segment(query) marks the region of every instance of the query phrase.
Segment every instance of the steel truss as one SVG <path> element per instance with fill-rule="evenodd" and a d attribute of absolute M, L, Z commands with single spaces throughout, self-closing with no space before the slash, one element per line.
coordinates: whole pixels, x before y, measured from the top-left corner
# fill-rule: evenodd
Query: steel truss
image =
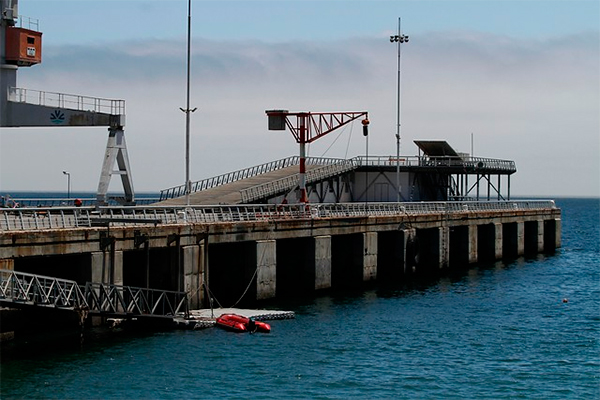
<path fill-rule="evenodd" d="M 12 307 L 31 306 L 47 307 L 78 311 L 85 310 L 92 315 L 136 317 L 172 317 L 183 314 L 185 316 L 189 314 L 187 293 L 183 292 L 157 290 L 89 282 L 82 286 L 74 281 L 45 276 L 7 270 L 0 270 L 0 303 L 4 303 Z"/>
<path fill-rule="evenodd" d="M 434 199 L 434 201 L 462 201 L 472 199 L 478 201 L 486 199 L 489 200 L 510 200 L 510 175 L 507 175 L 506 194 L 502 193 L 501 174 L 496 174 L 496 183 L 493 182 L 493 174 L 475 174 L 475 180 L 471 184 L 469 181 L 469 173 L 453 174 L 440 172 L 431 172 L 415 173 L 412 180 L 410 200 L 414 200 L 416 187 L 420 189 L 419 198 L 423 196 L 429 200 Z"/>

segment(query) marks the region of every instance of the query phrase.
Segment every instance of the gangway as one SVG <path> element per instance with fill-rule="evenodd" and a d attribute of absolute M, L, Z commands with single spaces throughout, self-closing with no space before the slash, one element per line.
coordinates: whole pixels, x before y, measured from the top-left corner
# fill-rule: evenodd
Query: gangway
<path fill-rule="evenodd" d="M 80 285 L 75 281 L 46 276 L 8 270 L 0 269 L 0 304 L 7 307 L 16 308 L 21 308 L 29 306 L 68 310 L 79 312 L 83 311 L 91 315 L 111 317 L 133 317 L 170 318 L 183 315 L 187 317 L 189 313 L 187 293 L 182 292 L 151 289 L 90 282 Z"/>
<path fill-rule="evenodd" d="M 246 168 L 209 178 L 197 181 L 191 183 L 191 193 L 209 190 L 217 187 L 259 176 L 286 169 L 290 167 L 296 167 L 300 165 L 300 156 L 291 156 L 286 158 Z M 345 162 L 348 160 L 337 158 L 313 157 L 307 157 L 305 161 L 307 166 L 326 166 Z M 181 185 L 165 189 L 160 191 L 160 201 L 172 199 L 184 196 L 185 192 L 185 185 Z"/>
<path fill-rule="evenodd" d="M 299 173 L 279 179 L 267 182 L 240 190 L 242 203 L 251 203 L 259 200 L 263 200 L 276 195 L 288 192 L 298 187 Z M 359 166 L 356 158 L 352 159 L 342 160 L 334 164 L 327 165 L 307 171 L 305 181 L 308 184 L 313 183 L 354 170 Z"/>

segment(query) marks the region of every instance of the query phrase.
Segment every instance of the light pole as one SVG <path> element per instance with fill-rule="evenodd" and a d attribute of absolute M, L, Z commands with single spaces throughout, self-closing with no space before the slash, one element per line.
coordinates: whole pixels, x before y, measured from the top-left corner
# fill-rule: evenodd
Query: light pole
<path fill-rule="evenodd" d="M 71 182 L 70 173 L 64 170 L 63 169 L 63 174 L 67 176 L 68 183 L 67 190 L 67 198 L 70 198 L 71 184 Z"/>
<path fill-rule="evenodd" d="M 400 118 L 401 98 L 400 94 L 401 74 L 400 75 L 401 67 L 401 44 L 409 42 L 409 36 L 401 34 L 401 18 L 398 18 L 398 34 L 396 35 L 390 36 L 390 43 L 397 43 L 397 51 L 398 55 L 397 66 L 397 119 L 396 142 L 397 147 L 396 168 L 397 201 L 399 203 L 401 198 L 400 181 L 400 149 L 401 137 L 400 132 L 401 122 Z"/>
<path fill-rule="evenodd" d="M 186 114 L 185 157 L 185 202 L 188 207 L 190 204 L 190 194 L 191 190 L 190 171 L 190 113 L 196 112 L 196 108 L 190 110 L 190 67 L 191 63 L 190 59 L 191 47 L 191 0 L 188 0 L 188 15 L 187 38 L 187 74 L 186 109 L 180 108 L 180 110 Z"/>

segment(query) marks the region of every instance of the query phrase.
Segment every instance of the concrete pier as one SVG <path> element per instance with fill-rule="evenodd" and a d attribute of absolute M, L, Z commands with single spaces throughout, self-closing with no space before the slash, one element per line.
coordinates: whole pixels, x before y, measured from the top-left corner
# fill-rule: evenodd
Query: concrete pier
<path fill-rule="evenodd" d="M 256 242 L 256 256 L 257 254 L 256 265 L 257 270 L 256 277 L 256 299 L 261 300 L 275 297 L 276 293 L 276 240 L 260 240 Z"/>
<path fill-rule="evenodd" d="M 202 299 L 201 294 L 203 279 L 204 251 L 204 245 L 191 245 L 182 248 L 184 281 L 183 290 L 189 294 L 190 307 L 195 309 L 200 307 L 202 303 Z"/>
<path fill-rule="evenodd" d="M 91 278 L 93 282 L 106 283 L 121 285 L 123 284 L 123 251 L 110 251 L 95 252 L 91 253 Z"/>
<path fill-rule="evenodd" d="M 0 264 L 3 268 L 70 279 L 83 283 L 87 281 L 165 290 L 187 291 L 192 308 L 205 307 L 212 301 L 223 307 L 279 297 L 296 296 L 321 290 L 358 287 L 372 281 L 399 281 L 414 274 L 425 276 L 438 273 L 444 269 L 466 268 L 471 265 L 554 251 L 560 246 L 561 238 L 560 210 L 554 207 L 531 209 L 511 209 L 488 211 L 425 212 L 420 214 L 337 216 L 319 216 L 314 212 L 298 218 L 290 218 L 278 213 L 278 219 L 197 223 L 187 221 L 166 224 L 127 226 L 117 224 L 86 228 L 0 231 Z"/>
<path fill-rule="evenodd" d="M 372 281 L 377 279 L 377 270 L 378 262 L 377 264 L 378 249 L 377 232 L 367 232 L 363 234 L 364 251 L 363 260 L 363 281 Z"/>
<path fill-rule="evenodd" d="M 313 252 L 314 250 L 314 264 L 313 268 L 315 277 L 314 284 L 314 290 L 328 289 L 331 288 L 332 275 L 331 252 L 331 236 L 318 236 L 314 238 Z"/>

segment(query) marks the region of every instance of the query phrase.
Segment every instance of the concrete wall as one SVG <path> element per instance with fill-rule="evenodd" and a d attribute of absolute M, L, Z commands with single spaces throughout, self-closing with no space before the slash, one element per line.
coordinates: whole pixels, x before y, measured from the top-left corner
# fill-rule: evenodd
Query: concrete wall
<path fill-rule="evenodd" d="M 331 245 L 331 236 L 318 236 L 314 238 L 314 290 L 328 289 L 331 288 L 332 276 Z"/>
<path fill-rule="evenodd" d="M 560 211 L 550 210 L 540 213 L 529 212 L 481 213 L 466 212 L 458 215 L 425 215 L 417 217 L 370 217 L 346 219 L 283 220 L 272 223 L 264 222 L 124 228 L 111 226 L 110 232 L 101 228 L 38 232 L 22 232 L 0 233 L 0 267 L 68 279 L 109 283 L 168 290 L 185 290 L 189 292 L 193 307 L 209 304 L 206 287 L 212 291 L 215 307 L 249 304 L 260 299 L 301 295 L 317 290 L 358 287 L 369 281 L 398 281 L 410 277 L 413 273 L 425 275 L 439 273 L 441 267 L 462 268 L 478 262 L 490 262 L 502 258 L 511 260 L 525 254 L 555 251 L 560 245 L 561 231 Z"/>
<path fill-rule="evenodd" d="M 276 241 L 273 240 L 256 241 L 256 266 L 257 270 L 256 275 L 256 299 L 261 300 L 275 297 L 276 293 Z"/>
<path fill-rule="evenodd" d="M 377 232 L 367 232 L 363 234 L 363 244 L 364 248 L 363 257 L 363 281 L 372 281 L 377 279 L 377 267 L 378 249 Z"/>

